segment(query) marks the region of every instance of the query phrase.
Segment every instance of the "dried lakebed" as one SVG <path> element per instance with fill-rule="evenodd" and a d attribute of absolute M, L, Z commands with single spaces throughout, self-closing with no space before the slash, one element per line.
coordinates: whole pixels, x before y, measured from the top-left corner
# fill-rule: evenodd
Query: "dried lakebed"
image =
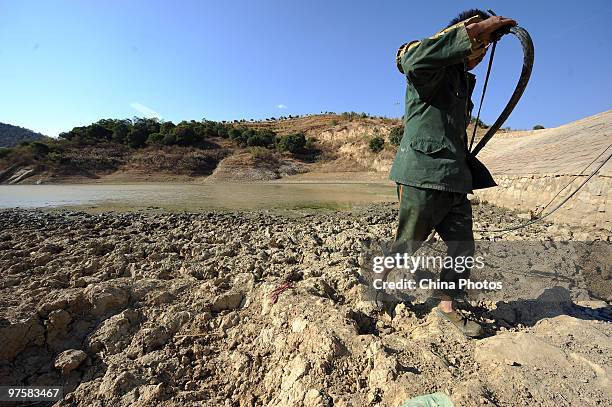
<path fill-rule="evenodd" d="M 581 231 L 543 223 L 503 236 L 506 241 L 520 242 L 505 248 L 492 272 L 510 277 L 505 296 L 474 301 L 470 313 L 485 325 L 486 337 L 469 341 L 434 315 L 431 301 L 398 302 L 393 292 L 382 295 L 383 308 L 374 303 L 364 270 L 364 247 L 394 235 L 396 205 L 379 204 L 349 211 L 244 211 L 183 214 L 142 212 L 89 214 L 84 212 L 0 210 L 0 385 L 62 385 L 66 396 L 60 405 L 84 405 L 329 406 L 397 406 L 406 398 L 438 391 L 446 392 L 457 406 L 492 405 L 575 405 L 600 406 L 612 404 L 610 385 L 612 349 L 610 317 L 609 254 L 608 242 L 584 243 L 567 256 L 568 240 Z M 513 213 L 483 204 L 474 206 L 475 228 L 508 226 L 518 221 Z M 537 245 L 550 261 L 518 260 L 531 252 L 521 242 Z"/>

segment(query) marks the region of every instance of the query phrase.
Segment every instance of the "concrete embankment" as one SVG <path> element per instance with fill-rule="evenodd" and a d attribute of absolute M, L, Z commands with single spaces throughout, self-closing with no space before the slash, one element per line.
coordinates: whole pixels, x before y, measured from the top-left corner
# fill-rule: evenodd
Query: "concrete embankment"
<path fill-rule="evenodd" d="M 495 136 L 479 156 L 491 171 L 500 187 L 477 191 L 481 197 L 497 205 L 517 209 L 522 212 L 537 212 L 559 193 L 545 213 L 570 194 L 612 151 L 610 148 L 584 172 L 585 168 L 612 143 L 612 110 L 555 128 L 526 132 L 515 132 Z M 612 230 L 612 207 L 608 197 L 612 184 L 612 165 L 609 161 L 586 185 L 559 210 L 550 216 L 552 220 L 603 231 L 609 235 Z M 571 185 L 562 190 L 572 180 Z"/>

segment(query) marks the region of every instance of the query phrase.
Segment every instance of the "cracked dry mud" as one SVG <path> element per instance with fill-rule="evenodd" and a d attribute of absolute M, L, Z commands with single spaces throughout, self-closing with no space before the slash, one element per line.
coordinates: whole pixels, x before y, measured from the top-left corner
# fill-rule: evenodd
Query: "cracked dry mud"
<path fill-rule="evenodd" d="M 541 265 L 512 263 L 513 249 L 503 255 L 508 260 L 497 273 L 524 271 L 531 290 L 523 297 L 473 301 L 472 315 L 485 325 L 486 337 L 470 341 L 434 315 L 432 302 L 385 302 L 384 310 L 373 306 L 358 258 L 364 243 L 393 236 L 396 219 L 396 205 L 381 204 L 345 212 L 281 212 L 257 211 L 180 214 L 146 212 L 99 214 L 6 210 L 0 213 L 0 385 L 63 385 L 66 396 L 58 405 L 131 406 L 168 405 L 237 406 L 397 406 L 410 397 L 439 391 L 446 392 L 457 406 L 495 405 L 504 406 L 603 406 L 612 404 L 610 380 L 612 347 L 609 303 L 609 246 L 588 244 L 588 255 L 564 258 L 565 268 L 545 270 Z M 541 242 L 545 250 L 558 245 L 550 241 L 571 239 L 572 232 L 559 225 L 539 224 L 504 236 L 504 240 Z M 506 226 L 517 222 L 512 213 L 483 203 L 474 207 L 476 228 L 485 225 Z M 280 286 L 275 303 L 269 295 Z M 594 265 L 583 265 L 586 256 Z"/>

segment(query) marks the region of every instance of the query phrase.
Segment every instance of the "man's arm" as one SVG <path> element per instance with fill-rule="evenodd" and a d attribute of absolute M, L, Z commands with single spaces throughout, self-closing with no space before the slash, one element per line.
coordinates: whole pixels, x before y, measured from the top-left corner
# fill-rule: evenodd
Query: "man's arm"
<path fill-rule="evenodd" d="M 444 67 L 461 63 L 472 51 L 472 42 L 464 25 L 458 25 L 458 26 L 446 32 L 436 36 L 422 40 L 415 46 L 409 49 L 403 56 L 401 61 L 402 67 L 404 72 L 419 94 L 421 98 L 428 98 L 435 90 L 438 84 L 444 75 Z"/>
<path fill-rule="evenodd" d="M 517 25 L 514 20 L 498 16 L 494 16 L 487 19 L 469 24 L 465 23 L 460 23 L 439 34 L 421 41 L 416 45 L 410 48 L 402 57 L 401 62 L 403 70 L 422 98 L 427 98 L 433 93 L 444 74 L 444 67 L 460 63 L 471 55 L 480 51 L 487 45 L 494 31 L 508 25 Z"/>

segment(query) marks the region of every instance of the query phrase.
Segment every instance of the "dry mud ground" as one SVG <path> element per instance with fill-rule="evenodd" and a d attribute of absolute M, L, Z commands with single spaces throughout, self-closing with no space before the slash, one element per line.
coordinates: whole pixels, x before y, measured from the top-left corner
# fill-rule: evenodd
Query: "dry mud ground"
<path fill-rule="evenodd" d="M 382 204 L 345 212 L 280 212 L 258 211 L 181 214 L 146 212 L 97 214 L 14 210 L 0 211 L 0 385 L 62 385 L 66 396 L 58 405 L 105 406 L 191 405 L 212 406 L 397 406 L 410 397 L 439 391 L 447 393 L 457 406 L 612 406 L 611 376 L 612 340 L 610 302 L 610 250 L 607 242 L 584 243 L 570 250 L 571 231 L 561 226 L 541 223 L 502 237 L 516 244 L 501 250 L 489 277 L 505 277 L 510 290 L 501 296 L 472 301 L 471 315 L 485 325 L 485 338 L 469 340 L 435 315 L 434 302 L 394 302 L 395 294 L 383 294 L 384 304 L 373 303 L 364 264 L 363 248 L 393 235 L 397 206 Z M 517 220 L 509 211 L 483 204 L 474 206 L 476 228 L 514 224 Z M 532 242 L 540 249 L 536 260 L 517 261 L 527 250 L 519 242 Z M 273 302 L 272 290 L 286 287 Z"/>

